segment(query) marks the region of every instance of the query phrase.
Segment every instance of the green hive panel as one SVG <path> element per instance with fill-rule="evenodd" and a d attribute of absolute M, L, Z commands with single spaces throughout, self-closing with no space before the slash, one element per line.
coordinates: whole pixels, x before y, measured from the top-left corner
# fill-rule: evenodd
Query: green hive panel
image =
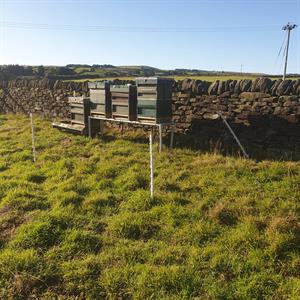
<path fill-rule="evenodd" d="M 97 116 L 109 118 L 111 117 L 111 102 L 109 82 L 89 82 L 88 85 L 90 92 L 91 112 L 91 116 Z"/>
<path fill-rule="evenodd" d="M 172 92 L 173 80 L 165 78 L 139 78 L 136 80 L 137 86 L 137 114 L 138 120 L 142 122 L 161 123 L 167 122 L 171 121 L 172 115 Z"/>
<path fill-rule="evenodd" d="M 111 95 L 112 111 L 112 116 L 114 119 L 135 121 L 137 112 L 137 91 L 136 86 L 132 85 L 112 85 L 110 88 Z"/>

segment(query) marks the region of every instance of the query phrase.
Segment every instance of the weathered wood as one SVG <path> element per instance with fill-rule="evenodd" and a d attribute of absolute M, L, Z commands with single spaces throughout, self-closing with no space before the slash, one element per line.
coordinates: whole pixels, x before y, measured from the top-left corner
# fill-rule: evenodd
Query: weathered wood
<path fill-rule="evenodd" d="M 111 99 L 110 90 L 110 86 L 108 82 L 100 83 L 95 83 L 89 84 L 90 92 L 91 111 L 91 115 L 97 114 L 110 118 L 112 114 Z"/>
<path fill-rule="evenodd" d="M 137 110 L 138 120 L 148 120 L 154 123 L 162 122 L 159 120 L 169 121 L 172 117 L 172 86 L 174 81 L 170 79 L 156 78 L 139 78 L 136 80 L 137 86 L 138 99 Z"/>
<path fill-rule="evenodd" d="M 68 131 L 85 135 L 88 135 L 88 129 L 89 127 L 88 122 L 88 118 L 90 114 L 90 103 L 89 98 L 87 98 L 83 96 L 79 97 L 69 97 L 68 101 L 69 103 L 71 115 L 70 114 L 70 119 L 65 121 L 51 123 L 54 128 L 62 129 L 60 130 Z"/>
<path fill-rule="evenodd" d="M 131 121 L 135 121 L 137 117 L 137 91 L 136 86 L 132 85 L 115 85 L 111 86 L 112 94 L 111 92 L 112 102 L 112 118 L 117 119 L 124 120 L 122 119 L 127 119 Z"/>

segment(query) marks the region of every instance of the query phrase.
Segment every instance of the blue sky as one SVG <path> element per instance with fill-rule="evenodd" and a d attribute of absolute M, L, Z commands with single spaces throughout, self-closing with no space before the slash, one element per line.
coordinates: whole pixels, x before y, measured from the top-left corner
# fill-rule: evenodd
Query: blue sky
<path fill-rule="evenodd" d="M 127 65 L 149 65 L 165 69 L 186 68 L 213 70 L 240 71 L 242 63 L 244 72 L 280 73 L 281 57 L 277 58 L 279 50 L 284 40 L 285 33 L 280 28 L 288 22 L 300 24 L 300 0 L 159 0 L 34 0 L 0 0 L 0 64 L 61 65 L 73 63 Z M 300 27 L 292 31 L 288 72 L 300 73 Z"/>

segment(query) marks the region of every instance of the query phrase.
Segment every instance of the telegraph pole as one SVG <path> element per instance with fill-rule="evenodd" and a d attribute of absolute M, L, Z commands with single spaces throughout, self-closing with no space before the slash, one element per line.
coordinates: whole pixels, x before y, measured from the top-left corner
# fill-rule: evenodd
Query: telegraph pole
<path fill-rule="evenodd" d="M 287 42 L 286 50 L 285 65 L 284 69 L 283 80 L 285 80 L 286 76 L 287 66 L 288 60 L 289 44 L 290 40 L 290 36 L 291 30 L 295 29 L 298 26 L 295 24 L 289 24 L 289 23 L 283 27 L 282 30 L 287 31 L 288 31 L 288 35 Z"/>

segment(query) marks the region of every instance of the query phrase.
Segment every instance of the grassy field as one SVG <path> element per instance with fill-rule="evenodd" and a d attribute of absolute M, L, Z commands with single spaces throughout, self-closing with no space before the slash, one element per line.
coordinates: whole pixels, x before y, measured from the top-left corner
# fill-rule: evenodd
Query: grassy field
<path fill-rule="evenodd" d="M 51 128 L 50 121 L 35 119 L 36 133 L 37 163 L 32 162 L 29 118 L 22 116 L 0 116 L 0 299 L 282 299 L 300 299 L 300 226 L 299 222 L 300 202 L 300 163 L 294 162 L 267 161 L 257 162 L 251 160 L 197 152 L 187 149 L 177 149 L 159 154 L 155 151 L 155 197 L 151 200 L 149 196 L 148 144 L 142 141 L 140 134 L 127 133 L 123 136 L 108 134 L 101 138 L 93 140 L 60 132 Z"/>
<path fill-rule="evenodd" d="M 230 79 L 232 80 L 251 79 L 253 80 L 257 78 L 257 76 L 253 76 L 249 75 L 250 76 L 228 75 L 224 75 L 219 76 L 163 76 L 161 77 L 168 78 L 172 78 L 177 81 L 179 80 L 183 80 L 187 78 L 196 79 L 204 81 L 213 82 L 217 80 L 225 81 Z M 69 81 L 82 82 L 86 81 L 113 80 L 117 79 L 126 80 L 134 80 L 137 78 L 135 77 L 131 77 L 128 76 L 124 77 L 112 77 L 94 78 L 88 79 L 70 80 L 66 80 Z M 294 77 L 288 77 L 285 79 L 290 79 L 295 80 L 299 78 Z M 283 77 L 272 77 L 273 80 L 277 79 L 281 79 Z"/>
<path fill-rule="evenodd" d="M 177 81 L 179 80 L 183 80 L 187 78 L 197 79 L 210 82 L 213 82 L 217 80 L 222 80 L 224 81 L 230 79 L 234 80 L 247 79 L 254 79 L 258 77 L 252 76 L 244 76 L 246 77 L 238 76 L 231 76 L 227 75 L 225 76 L 162 76 L 165 78 L 172 78 Z M 83 79 L 75 80 L 73 81 L 79 82 L 90 81 L 109 80 L 113 80 L 118 78 L 115 77 L 106 77 L 99 79 L 100 78 L 87 79 Z M 126 76 L 128 77 L 119 77 L 118 79 L 125 80 L 135 80 L 136 78 L 137 77 L 132 77 Z"/>

